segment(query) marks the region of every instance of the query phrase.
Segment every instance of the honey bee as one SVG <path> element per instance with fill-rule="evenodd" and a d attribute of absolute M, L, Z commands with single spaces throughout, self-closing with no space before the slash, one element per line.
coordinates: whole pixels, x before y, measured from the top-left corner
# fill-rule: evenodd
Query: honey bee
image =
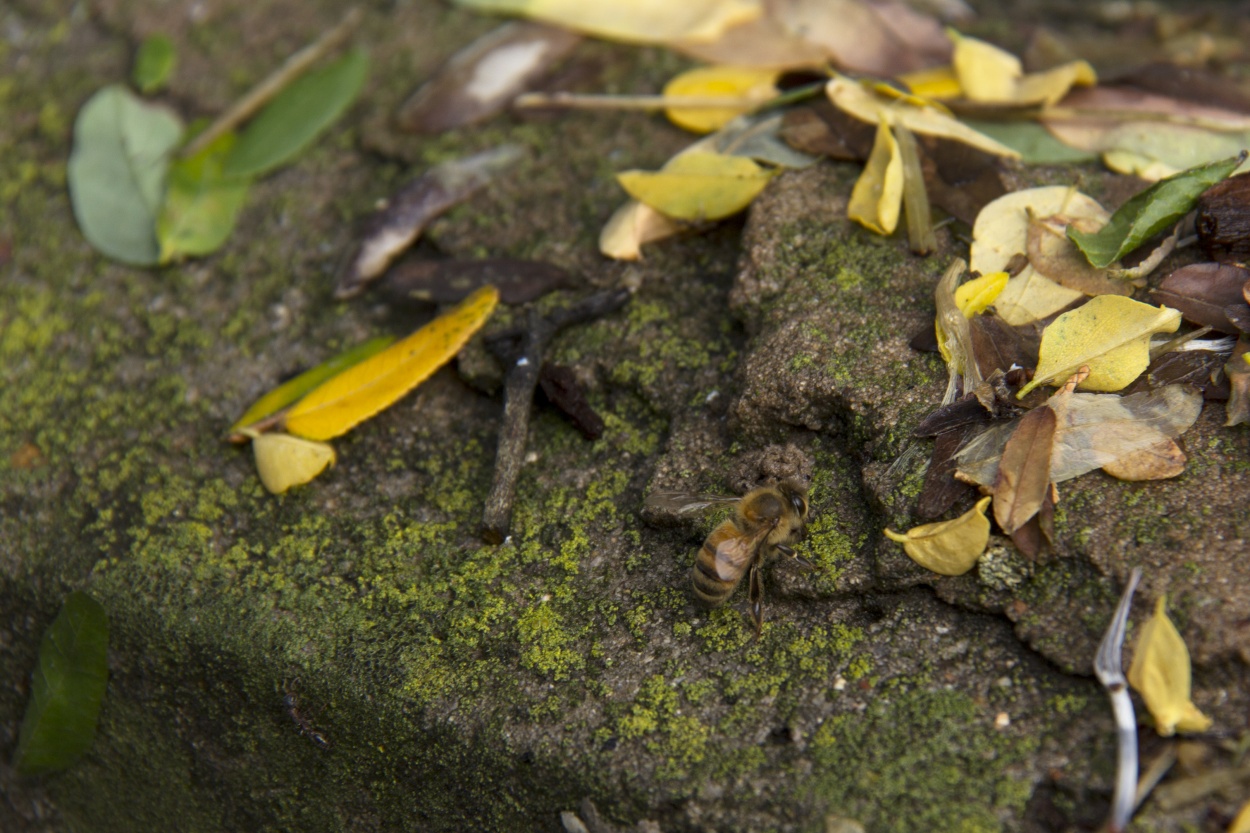
<path fill-rule="evenodd" d="M 647 499 L 648 508 L 684 516 L 719 505 L 736 504 L 734 516 L 718 525 L 708 536 L 698 551 L 692 570 L 692 585 L 695 598 L 706 607 L 717 607 L 724 604 L 745 576 L 748 581 L 748 597 L 758 640 L 763 622 L 763 589 L 762 566 L 778 552 L 806 568 L 815 568 L 812 563 L 798 555 L 789 545 L 802 533 L 809 508 L 805 488 L 792 480 L 773 485 L 756 488 L 742 497 L 699 495 L 677 492 L 656 492 Z"/>

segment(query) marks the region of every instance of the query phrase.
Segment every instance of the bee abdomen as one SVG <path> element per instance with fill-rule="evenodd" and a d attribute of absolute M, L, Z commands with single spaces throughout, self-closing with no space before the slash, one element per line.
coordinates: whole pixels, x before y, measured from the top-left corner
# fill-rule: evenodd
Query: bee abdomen
<path fill-rule="evenodd" d="M 692 571 L 692 586 L 695 597 L 706 607 L 718 607 L 726 602 L 742 577 L 727 581 L 721 578 L 716 569 L 716 551 L 720 542 L 734 533 L 734 529 L 724 530 L 723 525 L 712 532 L 704 542 L 697 554 Z"/>

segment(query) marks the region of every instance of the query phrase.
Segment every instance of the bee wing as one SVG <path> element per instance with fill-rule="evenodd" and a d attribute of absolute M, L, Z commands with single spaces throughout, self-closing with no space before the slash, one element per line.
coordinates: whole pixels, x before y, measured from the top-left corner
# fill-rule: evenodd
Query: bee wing
<path fill-rule="evenodd" d="M 733 496 L 698 494 L 674 490 L 657 490 L 648 496 L 645 501 L 646 508 L 659 513 L 671 515 L 690 515 L 704 511 L 714 506 L 737 503 L 742 498 Z"/>
<path fill-rule="evenodd" d="M 747 567 L 754 559 L 763 541 L 772 530 L 770 526 L 765 526 L 750 536 L 736 536 L 723 540 L 717 547 L 715 558 L 715 567 L 718 577 L 723 581 L 732 581 L 740 579 Z"/>

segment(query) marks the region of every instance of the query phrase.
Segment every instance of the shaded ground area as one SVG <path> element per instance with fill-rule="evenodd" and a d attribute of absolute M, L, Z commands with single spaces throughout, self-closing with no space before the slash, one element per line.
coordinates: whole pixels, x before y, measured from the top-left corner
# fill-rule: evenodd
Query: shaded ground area
<path fill-rule="evenodd" d="M 175 38 L 181 63 L 168 99 L 188 118 L 216 113 L 287 55 L 339 18 L 337 3 L 57 4 L 24 0 L 0 10 L 0 717 L 0 826 L 5 830 L 560 830 L 560 812 L 593 800 L 607 829 L 823 830 L 827 814 L 860 820 L 869 831 L 1050 830 L 1100 823 L 1115 767 L 1109 710 L 1089 666 L 1128 570 L 1146 569 L 1137 611 L 1164 592 L 1195 657 L 1195 701 L 1229 739 L 1245 732 L 1250 698 L 1250 573 L 1243 556 L 1250 519 L 1250 437 L 1210 408 L 1186 437 L 1190 468 L 1176 481 L 1126 485 L 1098 473 L 1064 485 L 1053 558 L 1031 565 L 1000 539 L 978 574 L 947 580 L 916 567 L 880 530 L 907 527 L 929 447 L 909 434 L 946 387 L 942 362 L 906 346 L 933 319 L 932 282 L 964 245 L 947 230 L 930 260 L 848 225 L 843 207 L 857 169 L 828 164 L 778 177 L 745 220 L 656 246 L 635 266 L 603 262 L 594 239 L 621 197 L 613 171 L 659 165 L 688 140 L 657 117 L 572 113 L 416 140 L 391 131 L 387 119 L 420 78 L 494 21 L 425 1 L 370 7 L 358 39 L 372 48 L 372 78 L 349 118 L 291 166 L 257 184 L 232 241 L 215 257 L 166 270 L 123 269 L 94 255 L 76 230 L 63 184 L 74 113 L 95 88 L 126 76 L 135 44 L 156 31 Z M 501 397 L 483 388 L 481 345 L 470 347 L 476 372 L 444 370 L 399 405 L 337 442 L 339 466 L 309 486 L 275 499 L 258 484 L 250 455 L 220 441 L 226 425 L 280 378 L 378 332 L 407 333 L 433 311 L 332 301 L 332 276 L 362 217 L 417 169 L 509 139 L 529 150 L 515 173 L 433 224 L 422 255 L 541 257 L 570 269 L 590 290 L 628 281 L 641 287 L 624 311 L 559 336 L 552 357 L 575 368 L 607 426 L 602 440 L 588 442 L 554 411 L 536 413 L 509 544 L 488 548 L 476 536 L 493 464 Z M 733 492 L 787 474 L 811 477 L 812 523 L 800 549 L 817 571 L 771 570 L 763 636 L 755 643 L 743 598 L 710 613 L 694 607 L 688 587 L 691 553 L 722 515 L 677 526 L 641 517 L 646 492 L 692 481 L 697 490 Z M 19 780 L 9 768 L 40 635 L 71 588 L 89 589 L 111 615 L 111 679 L 93 752 L 61 775 Z M 562 73 L 564 87 L 652 92 L 685 63 L 665 51 L 583 42 Z M 1235 794 L 1175 806 L 1145 805 L 1142 829 L 1187 830 L 1232 815 Z M 1021 172 L 1022 185 L 1084 177 L 1088 191 L 1110 186 L 1094 166 Z M 282 705 L 288 690 L 332 748 L 302 738 Z M 505 329 L 520 313 L 506 309 L 488 329 Z M 1227 766 L 1228 754 L 1211 746 L 1209 766 Z M 543 299 L 544 307 L 567 303 L 576 290 Z"/>

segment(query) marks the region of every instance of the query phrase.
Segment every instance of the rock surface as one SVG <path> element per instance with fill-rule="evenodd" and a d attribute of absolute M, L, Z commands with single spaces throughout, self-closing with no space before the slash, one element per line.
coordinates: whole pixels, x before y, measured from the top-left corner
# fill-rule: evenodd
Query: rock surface
<path fill-rule="evenodd" d="M 940 359 L 911 351 L 907 340 L 932 322 L 935 278 L 964 245 L 950 235 L 927 261 L 846 223 L 844 205 L 856 169 L 827 163 L 777 178 L 742 222 L 651 247 L 639 265 L 605 264 L 594 249 L 598 229 L 621 199 L 610 172 L 658 165 L 687 140 L 657 118 L 573 113 L 418 140 L 391 131 L 387 115 L 444 58 L 491 22 L 428 2 L 370 11 L 359 35 L 375 66 L 365 94 L 346 120 L 295 162 L 256 185 L 236 234 L 217 256 L 162 270 L 125 269 L 95 255 L 77 232 L 63 184 L 74 113 L 96 87 L 125 76 L 135 42 L 158 31 L 175 38 L 181 64 L 168 98 L 188 117 L 216 112 L 341 13 L 329 3 L 77 4 L 23 0 L 0 14 L 0 541 L 0 827 L 6 831 L 261 830 L 559 830 L 566 811 L 592 830 L 824 830 L 826 815 L 856 819 L 870 831 L 1033 830 L 1100 823 L 1109 797 L 1115 756 L 1108 703 L 1090 674 L 1092 656 L 1129 569 L 1145 569 L 1134 621 L 1164 592 L 1195 657 L 1195 700 L 1228 738 L 1245 732 L 1250 700 L 1250 565 L 1243 556 L 1250 522 L 1250 436 L 1210 407 L 1185 438 L 1191 464 L 1174 482 L 1123 484 L 1097 473 L 1064 486 L 1055 554 L 1032 565 L 999 538 L 977 575 L 942 579 L 915 566 L 880 530 L 907 527 L 929 447 L 910 430 L 940 399 L 947 380 Z M 281 377 L 374 334 L 407 332 L 431 314 L 332 301 L 333 270 L 371 206 L 426 164 L 510 139 L 530 149 L 520 169 L 432 225 L 423 244 L 453 256 L 543 257 L 581 276 L 588 290 L 627 281 L 641 287 L 624 311 L 560 335 L 551 358 L 576 369 L 607 429 L 590 443 L 554 411 L 536 411 L 509 543 L 488 547 L 476 537 L 494 460 L 501 401 L 444 370 L 397 406 L 337 441 L 338 467 L 308 486 L 276 498 L 260 487 L 249 454 L 219 441 L 227 424 Z M 764 634 L 755 642 L 743 595 L 709 613 L 689 595 L 691 554 L 723 514 L 685 523 L 643 515 L 643 496 L 658 487 L 739 493 L 763 479 L 809 478 L 813 518 L 800 550 L 818 569 L 769 571 Z M 40 636 L 70 589 L 82 588 L 104 604 L 112 623 L 109 687 L 92 753 L 62 774 L 24 780 L 9 769 Z M 684 63 L 665 52 L 583 42 L 564 75 L 589 89 L 653 90 Z M 1235 808 L 1232 795 L 1175 807 L 1145 806 L 1146 823 L 1173 831 Z M 330 749 L 302 736 L 282 704 L 289 691 Z M 507 309 L 489 327 L 496 332 L 521 318 Z M 548 308 L 580 296 L 569 290 L 539 302 Z"/>

